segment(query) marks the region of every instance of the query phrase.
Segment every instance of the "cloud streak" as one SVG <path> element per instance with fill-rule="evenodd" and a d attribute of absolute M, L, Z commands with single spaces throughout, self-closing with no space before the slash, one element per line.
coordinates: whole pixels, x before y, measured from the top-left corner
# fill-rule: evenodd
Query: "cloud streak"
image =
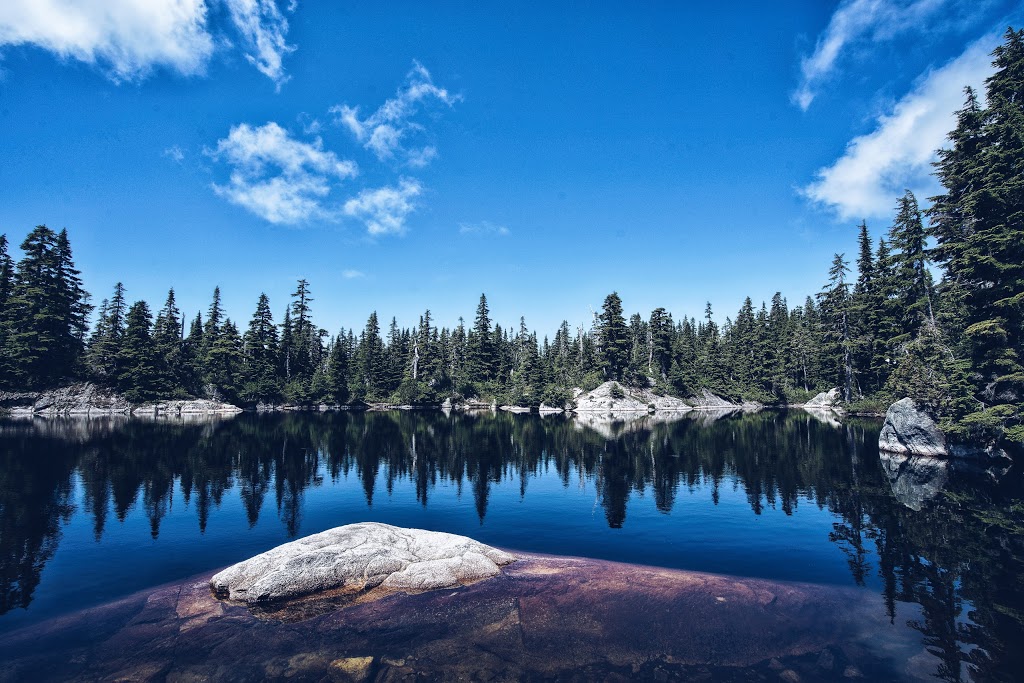
<path fill-rule="evenodd" d="M 32 45 L 48 51 L 63 59 L 73 59 L 96 67 L 115 82 L 138 81 L 148 77 L 155 69 L 164 68 L 184 76 L 202 75 L 219 46 L 230 45 L 231 40 L 223 40 L 211 23 L 211 4 L 226 7 L 235 35 L 226 36 L 243 43 L 245 56 L 259 71 L 273 80 L 278 87 L 287 79 L 283 69 L 283 57 L 294 49 L 285 40 L 289 24 L 273 0 L 109 0 L 3 0 L 0 4 L 0 47 Z"/>
<path fill-rule="evenodd" d="M 406 81 L 398 90 L 395 97 L 389 99 L 368 117 L 360 119 L 359 108 L 344 104 L 332 106 L 329 111 L 334 117 L 334 123 L 348 129 L 365 148 L 371 151 L 382 161 L 401 161 L 413 167 L 425 167 L 438 153 L 431 145 L 407 147 L 405 142 L 424 130 L 424 125 L 416 121 L 418 114 L 432 102 L 438 102 L 450 108 L 461 98 L 434 84 L 428 70 L 416 60 L 412 68 L 406 77 Z"/>
<path fill-rule="evenodd" d="M 370 236 L 377 236 L 391 234 L 405 234 L 405 220 L 416 208 L 415 200 L 422 192 L 423 188 L 417 180 L 408 178 L 401 178 L 397 185 L 364 190 L 355 197 L 346 202 L 343 209 L 344 215 L 363 221 Z"/>
<path fill-rule="evenodd" d="M 289 26 L 286 19 L 273 0 L 225 0 L 233 23 L 248 47 L 246 59 L 262 73 L 273 81 L 279 92 L 281 85 L 290 78 L 284 72 L 283 57 L 296 49 L 287 44 L 286 38 Z M 289 5 L 288 11 L 294 11 L 297 3 L 293 2 Z"/>
<path fill-rule="evenodd" d="M 955 111 L 963 105 L 963 88 L 968 85 L 983 93 L 983 80 L 993 72 L 990 53 L 999 42 L 999 34 L 990 34 L 972 44 L 958 57 L 940 68 L 926 72 L 911 91 L 896 103 L 890 112 L 878 116 L 873 130 L 850 141 L 841 157 L 832 164 L 818 171 L 816 180 L 799 191 L 803 196 L 835 213 L 840 220 L 891 216 L 898 196 L 906 188 L 928 191 L 935 189 L 935 180 L 930 176 L 936 150 L 946 144 L 946 136 L 956 125 Z"/>
<path fill-rule="evenodd" d="M 802 59 L 800 83 L 791 96 L 793 103 L 805 111 L 809 108 L 823 83 L 833 76 L 843 55 L 853 46 L 864 41 L 876 43 L 888 41 L 905 32 L 916 31 L 923 33 L 940 31 L 950 24 L 949 16 L 958 17 L 959 5 L 966 4 L 965 12 L 976 13 L 978 2 L 964 3 L 954 0 L 844 0 L 833 14 L 826 29 L 818 38 L 813 52 Z"/>
<path fill-rule="evenodd" d="M 325 150 L 319 137 L 312 142 L 298 141 L 274 121 L 255 128 L 244 123 L 233 127 L 226 138 L 219 140 L 216 148 L 206 153 L 214 159 L 225 162 L 232 169 L 227 185 L 212 184 L 216 194 L 274 224 L 298 224 L 313 218 L 333 218 L 334 212 L 323 205 L 334 185 L 343 180 L 356 176 L 359 171 L 353 162 L 339 159 L 333 152 Z"/>
<path fill-rule="evenodd" d="M 479 235 L 506 236 L 510 234 L 510 230 L 505 226 L 492 223 L 488 221 L 483 221 L 473 224 L 463 223 L 459 225 L 459 233 L 463 235 Z"/>

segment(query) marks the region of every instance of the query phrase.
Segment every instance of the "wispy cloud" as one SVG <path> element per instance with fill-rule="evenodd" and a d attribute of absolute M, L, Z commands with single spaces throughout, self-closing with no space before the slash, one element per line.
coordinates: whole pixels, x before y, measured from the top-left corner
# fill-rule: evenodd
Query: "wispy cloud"
<path fill-rule="evenodd" d="M 85 0 L 3 0 L 0 4 L 0 46 L 34 45 L 66 59 L 71 59 L 95 66 L 115 82 L 142 80 L 158 68 L 165 68 L 185 76 L 202 75 L 218 46 L 231 46 L 231 40 L 219 40 L 220 30 L 211 26 L 211 5 L 225 5 L 235 33 L 227 37 L 240 39 L 247 59 L 279 86 L 286 80 L 281 58 L 293 49 L 284 41 L 289 25 L 273 0 Z"/>
<path fill-rule="evenodd" d="M 288 22 L 274 0 L 225 0 L 232 21 L 247 47 L 246 56 L 247 60 L 274 82 L 278 90 L 290 78 L 284 73 L 283 57 L 296 49 L 287 43 Z M 292 0 L 286 9 L 293 12 L 297 6 L 296 0 Z"/>
<path fill-rule="evenodd" d="M 991 34 L 972 44 L 963 54 L 940 68 L 925 73 L 912 90 L 895 104 L 891 111 L 877 117 L 873 131 L 849 141 L 843 155 L 831 165 L 820 170 L 815 181 L 800 190 L 805 197 L 833 211 L 841 220 L 891 216 L 898 196 L 907 188 L 928 192 L 937 188 L 931 174 L 936 149 L 946 145 L 946 136 L 956 125 L 955 113 L 963 104 L 963 88 L 969 85 L 981 91 L 985 78 L 993 72 L 990 54 L 999 41 L 999 34 Z"/>
<path fill-rule="evenodd" d="M 419 113 L 432 101 L 451 107 L 461 96 L 451 94 L 446 89 L 435 86 L 429 72 L 419 61 L 414 61 L 413 67 L 407 75 L 406 81 L 398 90 L 394 98 L 389 99 L 367 118 L 360 118 L 359 108 L 342 104 L 331 107 L 329 111 L 334 117 L 334 122 L 348 129 L 363 146 L 370 150 L 382 161 L 403 161 L 414 167 L 426 166 L 438 153 L 431 145 L 407 147 L 407 141 L 417 133 L 424 131 L 424 126 L 415 120 Z"/>
<path fill-rule="evenodd" d="M 174 145 L 167 148 L 162 152 L 162 155 L 179 164 L 184 160 L 185 156 L 184 152 L 178 145 Z"/>
<path fill-rule="evenodd" d="M 960 25 L 981 13 L 987 3 L 979 0 L 844 0 L 832 15 L 827 27 L 817 40 L 814 51 L 801 60 L 801 78 L 798 86 L 792 94 L 792 102 L 805 111 L 809 108 L 820 88 L 838 69 L 842 56 L 854 47 L 865 42 L 876 43 L 888 41 L 904 33 L 913 31 L 923 34 L 940 32 L 950 27 Z"/>
<path fill-rule="evenodd" d="M 414 201 L 422 192 L 422 187 L 416 179 L 402 178 L 397 185 L 364 190 L 355 197 L 347 201 L 344 206 L 344 215 L 362 220 L 371 236 L 391 234 L 404 234 L 406 217 L 416 208 Z"/>
<path fill-rule="evenodd" d="M 463 235 L 479 235 L 506 236 L 510 234 L 510 230 L 505 226 L 492 223 L 488 221 L 482 221 L 474 224 L 462 223 L 459 226 L 459 233 Z"/>
<path fill-rule="evenodd" d="M 353 269 L 347 269 L 342 271 L 342 277 L 346 279 L 359 279 L 365 277 L 365 273 L 361 271 Z"/>
<path fill-rule="evenodd" d="M 232 168 L 227 185 L 214 184 L 213 189 L 220 196 L 275 224 L 297 224 L 312 218 L 331 218 L 334 214 L 323 203 L 336 182 L 356 176 L 359 171 L 353 162 L 339 159 L 333 152 L 324 149 L 320 138 L 305 142 L 292 138 L 286 130 L 273 121 L 259 127 L 241 124 L 232 128 L 227 138 L 219 140 L 216 148 L 206 153 L 216 160 L 222 160 Z"/>

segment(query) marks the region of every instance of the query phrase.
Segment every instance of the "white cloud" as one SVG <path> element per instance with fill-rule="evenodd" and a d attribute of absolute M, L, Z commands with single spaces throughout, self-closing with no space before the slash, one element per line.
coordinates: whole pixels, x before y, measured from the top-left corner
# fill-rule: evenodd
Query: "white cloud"
<path fill-rule="evenodd" d="M 348 200 L 344 206 L 344 213 L 348 216 L 364 221 L 368 232 L 372 236 L 388 234 L 403 234 L 405 230 L 405 219 L 415 208 L 414 199 L 422 193 L 422 187 L 416 179 L 401 178 L 398 185 L 364 190 L 356 197 Z"/>
<path fill-rule="evenodd" d="M 247 59 L 279 86 L 286 80 L 282 64 L 283 56 L 293 50 L 285 41 L 288 23 L 273 0 L 1 0 L 0 5 L 0 46 L 34 45 L 66 59 L 74 59 L 97 67 L 115 82 L 142 80 L 156 68 L 166 68 L 186 76 L 203 74 L 218 46 L 230 46 L 231 40 L 217 40 L 210 22 L 211 5 L 225 5 L 235 31 L 244 45 Z"/>
<path fill-rule="evenodd" d="M 259 71 L 275 82 L 278 90 L 290 78 L 284 74 L 283 57 L 296 49 L 287 44 L 286 38 L 289 26 L 287 20 L 278 8 L 275 0 L 224 0 L 234 25 L 248 46 L 246 57 Z M 289 13 L 297 7 L 297 2 L 293 0 L 288 7 Z"/>
<path fill-rule="evenodd" d="M 860 41 L 881 42 L 890 40 L 907 31 L 928 33 L 940 31 L 963 20 L 963 15 L 975 15 L 985 3 L 974 0 L 844 0 L 833 14 L 824 32 L 819 36 L 813 53 L 801 60 L 801 81 L 792 95 L 792 102 L 805 111 L 809 108 L 821 84 L 833 74 L 842 55 Z"/>
<path fill-rule="evenodd" d="M 339 159 L 333 152 L 325 150 L 319 137 L 310 142 L 296 140 L 274 121 L 259 127 L 241 124 L 232 128 L 227 138 L 219 140 L 216 149 L 207 152 L 213 159 L 225 161 L 232 169 L 227 185 L 214 184 L 213 189 L 219 195 L 274 224 L 295 224 L 314 218 L 332 218 L 334 212 L 324 207 L 323 202 L 336 182 L 356 176 L 359 171 L 353 162 Z"/>
<path fill-rule="evenodd" d="M 348 279 L 359 279 L 365 277 L 365 273 L 361 271 L 353 269 L 346 269 L 341 272 L 343 278 Z"/>
<path fill-rule="evenodd" d="M 463 223 L 459 225 L 459 233 L 465 235 L 487 235 L 506 236 L 510 234 L 510 230 L 505 225 L 498 225 L 487 221 L 483 221 L 478 223 L 472 224 Z"/>
<path fill-rule="evenodd" d="M 343 104 L 330 107 L 329 112 L 334 115 L 335 124 L 346 127 L 364 147 L 370 150 L 382 161 L 400 158 L 413 167 L 426 166 L 437 154 L 436 148 L 429 146 L 406 148 L 405 141 L 416 133 L 424 130 L 423 125 L 413 120 L 429 100 L 437 101 L 450 107 L 461 98 L 433 84 L 430 72 L 421 64 L 414 60 L 413 67 L 407 75 L 405 84 L 399 88 L 394 98 L 389 99 L 372 114 L 363 120 L 359 115 L 359 108 Z"/>
<path fill-rule="evenodd" d="M 841 220 L 870 217 L 888 217 L 893 213 L 897 197 L 907 188 L 928 192 L 937 188 L 935 181 L 930 175 L 936 150 L 946 144 L 946 136 L 956 125 L 955 113 L 964 103 L 963 87 L 970 85 L 982 93 L 985 78 L 992 73 L 990 53 L 999 42 L 999 36 L 993 33 L 974 43 L 960 56 L 943 66 L 925 73 L 911 92 L 896 103 L 891 112 L 880 115 L 872 132 L 856 137 L 848 143 L 844 153 L 837 161 L 817 173 L 817 179 L 800 191 L 805 197 L 834 211 Z"/>
<path fill-rule="evenodd" d="M 184 152 L 178 145 L 174 145 L 165 149 L 162 154 L 166 157 L 179 164 L 184 160 L 185 156 Z"/>
<path fill-rule="evenodd" d="M 74 3 L 63 0 L 3 0 L 0 4 L 0 46 L 35 45 L 67 59 L 74 59 L 100 67 L 115 81 L 131 80 L 145 76 L 156 66 L 166 67 L 185 75 L 201 74 L 214 48 L 214 42 L 206 28 L 207 6 L 204 0 L 80 0 Z"/>

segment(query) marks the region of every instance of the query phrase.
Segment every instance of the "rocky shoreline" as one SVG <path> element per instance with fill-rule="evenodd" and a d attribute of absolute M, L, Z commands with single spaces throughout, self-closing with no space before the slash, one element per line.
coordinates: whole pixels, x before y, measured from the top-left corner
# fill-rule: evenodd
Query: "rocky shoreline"
<path fill-rule="evenodd" d="M 870 680 L 930 680 L 940 662 L 921 645 L 916 631 L 902 623 L 890 624 L 880 597 L 858 589 L 722 576 L 580 558 L 513 553 L 515 559 L 488 578 L 419 590 L 414 582 L 367 600 L 329 601 L 318 606 L 305 599 L 268 612 L 243 601 L 222 600 L 210 589 L 226 577 L 241 576 L 232 569 L 153 589 L 7 634 L 0 645 L 0 680 L 301 680 L 354 681 L 445 680 L 723 680 L 727 681 Z M 317 565 L 317 556 L 292 554 L 295 568 Z M 379 553 L 362 558 L 368 566 L 382 566 L 391 560 Z M 326 555 L 324 567 L 339 560 L 333 550 Z M 447 555 L 466 558 L 465 548 Z"/>
<path fill-rule="evenodd" d="M 453 402 L 450 398 L 439 405 L 418 405 L 379 403 L 355 405 L 327 405 L 300 406 L 283 404 L 257 404 L 254 409 L 257 413 L 296 411 L 326 412 L 344 410 L 452 410 L 456 411 L 497 410 L 514 413 L 537 412 L 542 415 L 570 413 L 604 414 L 669 413 L 695 411 L 757 411 L 767 406 L 753 402 L 734 403 L 703 389 L 700 395 L 684 399 L 656 393 L 652 389 L 628 387 L 609 381 L 588 392 L 576 388 L 573 400 L 565 406 L 550 406 L 543 403 L 538 407 L 502 405 L 470 399 Z M 87 382 L 83 382 L 41 392 L 0 392 L 0 412 L 12 417 L 50 417 L 130 415 L 144 417 L 180 417 L 194 415 L 230 415 L 246 412 L 242 408 L 225 402 L 203 399 L 173 399 L 134 404 L 111 389 Z M 816 396 L 806 404 L 786 407 L 806 407 L 812 409 L 835 409 L 837 390 Z"/>

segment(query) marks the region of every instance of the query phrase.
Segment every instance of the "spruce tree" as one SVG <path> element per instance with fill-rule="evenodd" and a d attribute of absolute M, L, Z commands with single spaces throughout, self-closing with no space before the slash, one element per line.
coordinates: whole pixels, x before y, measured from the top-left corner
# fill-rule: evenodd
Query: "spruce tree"
<path fill-rule="evenodd" d="M 136 403 L 158 398 L 167 394 L 170 387 L 163 380 L 164 375 L 151 333 L 152 317 L 148 306 L 145 301 L 137 301 L 129 308 L 122 342 L 118 351 L 118 366 L 117 387 L 129 401 Z"/>
<path fill-rule="evenodd" d="M 993 52 L 995 73 L 986 80 L 986 107 L 982 108 L 973 92 L 967 89 L 965 106 L 957 114 L 957 127 L 950 135 L 951 148 L 940 152 L 935 172 L 947 192 L 934 198 L 931 213 L 931 232 L 937 243 L 935 258 L 953 284 L 950 289 L 960 300 L 958 308 L 966 318 L 961 324 L 970 351 L 976 392 L 987 405 L 1024 403 L 1024 368 L 1020 350 L 1024 347 L 1024 193 L 1021 188 L 1024 175 L 1024 52 L 1024 31 L 1008 29 L 1000 46 Z"/>
<path fill-rule="evenodd" d="M 251 404 L 276 401 L 281 396 L 281 388 L 278 379 L 278 344 L 277 329 L 273 321 L 269 300 L 265 293 L 261 293 L 255 310 L 243 339 L 244 367 L 241 396 L 244 401 Z"/>
<path fill-rule="evenodd" d="M 472 330 L 469 333 L 467 341 L 467 367 L 468 377 L 473 381 L 480 381 L 484 382 L 494 379 L 497 359 L 492 336 L 491 323 L 486 296 L 482 292 L 477 308 Z"/>
<path fill-rule="evenodd" d="M 629 337 L 628 330 L 622 311 L 622 302 L 616 291 L 605 297 L 601 312 L 597 318 L 597 335 L 603 373 L 606 380 L 622 380 L 629 361 Z"/>

